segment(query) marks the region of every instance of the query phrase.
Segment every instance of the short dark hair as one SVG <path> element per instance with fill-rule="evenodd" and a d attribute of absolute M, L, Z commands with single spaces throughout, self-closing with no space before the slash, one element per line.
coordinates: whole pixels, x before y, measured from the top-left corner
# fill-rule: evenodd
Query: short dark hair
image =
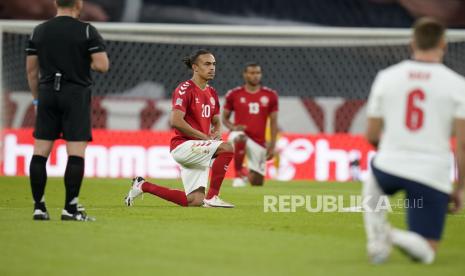
<path fill-rule="evenodd" d="M 247 68 L 254 67 L 260 67 L 262 66 L 258 63 L 253 61 L 249 62 L 248 62 L 244 65 L 243 70 L 243 72 L 245 72 L 249 69 Z"/>
<path fill-rule="evenodd" d="M 74 7 L 74 6 L 78 0 L 56 0 L 56 3 L 58 7 L 66 8 L 67 7 Z"/>
<path fill-rule="evenodd" d="M 197 60 L 200 55 L 211 54 L 212 54 L 212 52 L 208 50 L 204 49 L 198 49 L 193 52 L 188 56 L 184 57 L 182 60 L 185 65 L 190 69 L 192 69 L 192 65 L 196 63 Z"/>
<path fill-rule="evenodd" d="M 413 28 L 415 33 L 413 34 L 416 47 L 420 50 L 428 50 L 436 48 L 439 44 L 445 33 L 445 26 L 441 23 L 435 19 L 427 17 L 419 19 L 415 22 Z"/>

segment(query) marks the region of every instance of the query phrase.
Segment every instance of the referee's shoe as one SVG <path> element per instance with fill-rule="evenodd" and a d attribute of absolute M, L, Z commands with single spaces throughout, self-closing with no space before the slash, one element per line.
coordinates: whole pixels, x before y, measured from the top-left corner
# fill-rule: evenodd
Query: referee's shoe
<path fill-rule="evenodd" d="M 63 221 L 93 221 L 97 220 L 93 217 L 88 216 L 83 206 L 82 205 L 78 205 L 77 210 L 75 213 L 70 213 L 65 209 L 62 210 L 61 219 Z"/>
<path fill-rule="evenodd" d="M 50 220 L 50 217 L 47 211 L 44 211 L 40 209 L 35 209 L 33 213 L 33 220 Z"/>

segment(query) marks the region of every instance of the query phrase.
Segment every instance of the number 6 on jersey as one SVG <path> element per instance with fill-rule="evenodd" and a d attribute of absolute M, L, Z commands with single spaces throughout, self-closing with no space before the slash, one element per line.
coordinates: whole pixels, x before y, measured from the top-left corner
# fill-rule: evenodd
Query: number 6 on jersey
<path fill-rule="evenodd" d="M 416 89 L 408 93 L 407 103 L 406 116 L 405 124 L 407 128 L 412 131 L 416 131 L 420 129 L 423 125 L 424 113 L 422 109 L 416 105 L 420 102 L 425 100 L 425 94 L 421 89 Z"/>

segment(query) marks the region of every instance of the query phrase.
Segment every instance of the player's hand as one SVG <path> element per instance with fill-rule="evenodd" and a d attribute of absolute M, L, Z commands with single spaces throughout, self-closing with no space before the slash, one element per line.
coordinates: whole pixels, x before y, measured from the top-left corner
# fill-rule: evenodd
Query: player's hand
<path fill-rule="evenodd" d="M 461 189 L 455 189 L 450 196 L 450 200 L 451 206 L 449 206 L 449 212 L 453 214 L 457 213 L 463 208 L 464 196 L 464 190 L 463 188 Z"/>
<path fill-rule="evenodd" d="M 246 126 L 244 125 L 236 125 L 233 127 L 233 131 L 244 131 L 246 128 Z"/>
<path fill-rule="evenodd" d="M 218 131 L 212 131 L 210 134 L 210 139 L 213 140 L 221 140 L 222 136 L 221 138 L 221 133 Z"/>
<path fill-rule="evenodd" d="M 267 148 L 266 156 L 267 160 L 269 160 L 273 159 L 275 152 L 275 147 L 273 146 L 268 145 Z"/>

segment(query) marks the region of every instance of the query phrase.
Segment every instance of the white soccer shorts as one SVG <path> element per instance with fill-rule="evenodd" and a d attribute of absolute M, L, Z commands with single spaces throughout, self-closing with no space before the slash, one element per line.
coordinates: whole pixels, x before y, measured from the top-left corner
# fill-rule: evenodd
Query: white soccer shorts
<path fill-rule="evenodd" d="M 265 148 L 248 137 L 246 135 L 247 139 L 246 144 L 246 149 L 247 165 L 248 169 L 256 172 L 264 176 L 265 176 L 266 172 L 266 148 Z M 228 141 L 234 145 L 234 140 L 237 136 L 246 134 L 242 131 L 231 131 L 228 137 Z"/>
<path fill-rule="evenodd" d="M 172 157 L 181 167 L 181 177 L 186 195 L 191 193 L 201 187 L 207 188 L 208 179 L 213 156 L 218 148 L 223 142 L 215 140 L 188 140 L 175 148 L 171 153 Z"/>

